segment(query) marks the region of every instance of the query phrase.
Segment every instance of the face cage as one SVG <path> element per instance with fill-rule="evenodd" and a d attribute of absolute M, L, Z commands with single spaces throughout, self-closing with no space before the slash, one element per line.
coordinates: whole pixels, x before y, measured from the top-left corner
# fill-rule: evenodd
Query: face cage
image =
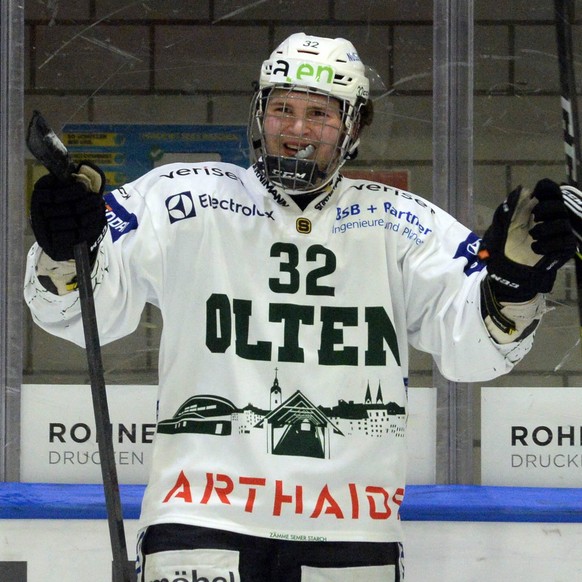
<path fill-rule="evenodd" d="M 256 93 L 251 104 L 248 136 L 251 149 L 252 162 L 256 163 L 268 181 L 289 194 L 303 194 L 316 192 L 322 189 L 336 177 L 341 167 L 358 144 L 352 135 L 357 132 L 357 124 L 359 113 L 359 106 L 355 107 L 346 101 L 340 100 L 330 95 L 307 89 L 287 86 L 283 87 L 266 88 Z M 274 134 L 272 139 L 280 141 L 286 138 L 314 146 L 314 151 L 307 146 L 292 156 L 268 154 L 264 120 L 270 98 L 274 89 L 286 91 L 285 101 L 290 93 L 306 95 L 307 100 L 314 94 L 326 97 L 330 101 L 339 101 L 340 105 L 341 126 L 333 143 L 327 143 L 321 139 L 314 139 L 314 134 L 305 137 L 296 135 Z M 333 151 L 322 169 L 319 165 L 323 160 L 316 161 L 317 151 L 319 147 L 326 147 Z M 325 128 L 322 123 L 321 134 Z M 276 98 L 281 98 L 280 91 Z"/>

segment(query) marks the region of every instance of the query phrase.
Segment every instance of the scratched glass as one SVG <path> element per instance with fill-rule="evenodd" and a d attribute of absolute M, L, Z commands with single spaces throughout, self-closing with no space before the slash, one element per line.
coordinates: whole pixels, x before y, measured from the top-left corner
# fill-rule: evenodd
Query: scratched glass
<path fill-rule="evenodd" d="M 27 121 L 35 108 L 41 110 L 55 129 L 65 137 L 76 157 L 89 156 L 106 167 L 109 185 L 116 185 L 159 164 L 177 160 L 196 161 L 234 155 L 225 139 L 218 149 L 193 151 L 191 141 L 210 140 L 213 126 L 238 126 L 236 152 L 243 151 L 249 103 L 261 63 L 277 42 L 300 28 L 321 35 L 344 36 L 352 40 L 369 69 L 375 112 L 374 123 L 364 134 L 359 157 L 345 168 L 379 180 L 389 180 L 432 201 L 439 175 L 441 146 L 433 119 L 440 106 L 433 81 L 445 65 L 435 54 L 433 14 L 440 1 L 335 0 L 331 2 L 248 0 L 164 0 L 83 0 L 72 3 L 33 1 L 25 3 L 24 58 L 24 117 Z M 464 64 L 473 90 L 464 96 L 469 119 L 459 129 L 459 158 L 469 160 L 468 189 L 455 194 L 470 209 L 468 225 L 481 236 L 505 193 L 520 184 L 532 186 L 542 175 L 561 181 L 565 178 L 558 77 L 551 4 L 543 0 L 516 0 L 506 4 L 485 0 L 476 3 L 474 14 L 474 51 Z M 574 268 L 570 265 L 560 271 L 549 305 L 560 307 L 546 315 L 532 351 L 509 376 L 467 388 L 470 397 L 458 414 L 471 428 L 469 481 L 479 483 L 479 386 L 577 386 L 582 378 Z M 24 383 L 74 384 L 87 382 L 85 352 L 46 333 L 33 324 L 25 309 L 22 345 L 2 345 L 4 351 L 21 350 Z M 156 384 L 161 319 L 157 309 L 148 306 L 137 329 L 131 336 L 102 348 L 107 384 Z M 435 386 L 431 357 L 412 351 L 410 386 Z M 25 186 L 27 193 L 43 170 L 27 155 L 25 162 Z M 130 143 L 122 131 L 147 124 L 158 128 Z M 81 137 L 86 124 L 105 124 L 91 140 Z M 27 226 L 21 253 L 29 248 L 34 238 Z M 582 33 L 575 44 L 582 50 Z M 447 427 L 438 427 L 439 439 Z"/>

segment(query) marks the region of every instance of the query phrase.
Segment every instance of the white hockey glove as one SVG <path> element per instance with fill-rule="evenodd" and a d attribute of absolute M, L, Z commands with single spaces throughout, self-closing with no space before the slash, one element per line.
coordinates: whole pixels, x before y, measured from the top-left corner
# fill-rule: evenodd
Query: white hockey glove
<path fill-rule="evenodd" d="M 77 289 L 77 276 L 75 260 L 59 261 L 55 261 L 47 254 L 43 251 L 40 255 L 36 267 L 36 272 L 38 280 L 43 287 L 48 291 L 57 295 L 64 295 Z"/>

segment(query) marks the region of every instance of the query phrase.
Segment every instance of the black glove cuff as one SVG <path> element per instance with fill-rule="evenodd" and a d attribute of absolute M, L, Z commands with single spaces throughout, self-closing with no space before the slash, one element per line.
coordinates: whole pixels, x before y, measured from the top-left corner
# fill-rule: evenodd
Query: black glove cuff
<path fill-rule="evenodd" d="M 490 277 L 486 275 L 481 284 L 481 314 L 484 320 L 488 315 L 494 324 L 503 332 L 507 334 L 515 333 L 516 329 L 515 322 L 501 313 L 502 306 L 497 299 L 493 291 Z"/>
<path fill-rule="evenodd" d="M 502 313 L 503 306 L 498 300 L 494 293 L 491 283 L 491 279 L 487 276 L 483 280 L 481 284 L 481 314 L 484 320 L 489 316 L 494 325 L 505 334 L 510 335 L 514 334 L 518 330 L 515 321 L 509 318 Z M 515 339 L 521 341 L 533 333 L 536 329 L 539 323 L 539 318 L 536 318 L 524 329 L 521 332 Z"/>

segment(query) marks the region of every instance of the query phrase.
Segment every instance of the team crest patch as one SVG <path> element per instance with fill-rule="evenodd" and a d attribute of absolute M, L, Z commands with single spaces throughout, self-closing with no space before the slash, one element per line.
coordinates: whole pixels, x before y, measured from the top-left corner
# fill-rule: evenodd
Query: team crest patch
<path fill-rule="evenodd" d="M 304 234 L 308 234 L 311 232 L 312 228 L 312 224 L 310 220 L 304 217 L 301 217 L 296 220 L 296 229 L 299 233 Z"/>

